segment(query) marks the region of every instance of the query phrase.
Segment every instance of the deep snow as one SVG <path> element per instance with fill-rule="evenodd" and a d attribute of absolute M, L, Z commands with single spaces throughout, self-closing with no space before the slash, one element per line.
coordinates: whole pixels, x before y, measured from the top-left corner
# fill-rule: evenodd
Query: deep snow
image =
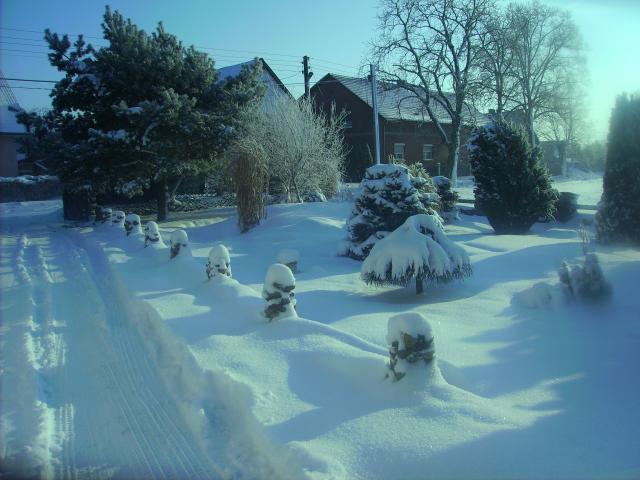
<path fill-rule="evenodd" d="M 516 298 L 539 282 L 557 283 L 557 270 L 563 260 L 578 264 L 582 254 L 577 218 L 567 224 L 536 224 L 528 236 L 494 236 L 484 217 L 465 217 L 444 229 L 449 238 L 466 249 L 475 273 L 466 281 L 426 288 L 425 294 L 417 297 L 412 288 L 368 288 L 360 279 L 360 262 L 334 255 L 351 207 L 349 203 L 328 203 L 272 206 L 264 223 L 244 236 L 237 233 L 234 216 L 201 222 L 176 221 L 160 226 L 165 238 L 174 228 L 185 228 L 194 257 L 181 262 L 169 261 L 169 248 L 147 248 L 125 241 L 124 231 L 87 228 L 68 233 L 56 226 L 46 229 L 51 237 L 70 235 L 97 261 L 103 248 L 113 274 L 159 323 L 151 323 L 161 334 L 145 335 L 145 344 L 187 345 L 188 353 L 158 370 L 171 397 L 172 368 L 192 362 L 196 378 L 212 369 L 220 383 L 240 393 L 236 402 L 214 401 L 211 411 L 233 412 L 221 444 L 240 442 L 260 452 L 285 446 L 292 460 L 281 450 L 266 456 L 286 459 L 282 464 L 253 466 L 253 472 L 296 471 L 292 461 L 313 478 L 384 479 L 415 478 L 636 478 L 640 476 L 640 412 L 637 407 L 640 379 L 632 370 L 640 361 L 640 299 L 636 293 L 640 274 L 640 251 L 631 248 L 594 246 L 614 294 L 607 304 L 587 305 L 567 300 L 532 309 Z M 385 378 L 388 355 L 386 336 L 389 317 L 404 312 L 419 312 L 429 321 L 437 347 L 436 357 L 420 375 L 410 375 L 395 383 Z M 260 294 L 267 270 L 283 249 L 297 249 L 305 265 L 296 276 L 297 317 L 268 322 L 262 315 L 265 303 Z M 234 277 L 218 276 L 207 282 L 206 263 L 210 248 L 221 242 L 231 253 Z M 19 217 L 3 245 L 3 278 L 19 276 Z M 205 448 L 203 457 L 232 472 L 240 469 L 229 460 L 239 449 Z M 14 205 L 1 210 L 4 215 L 33 215 L 33 205 Z M 186 382 L 198 398 L 203 382 Z M 95 381 L 82 375 L 81 390 L 89 389 Z M 3 301 L 3 318 L 14 319 L 14 313 L 5 313 L 10 303 Z M 18 407 L 24 418 L 36 418 L 36 413 Z M 163 365 L 165 355 L 159 353 L 150 364 Z M 4 370 L 14 361 L 3 353 Z M 45 430 L 38 438 L 57 438 Z M 13 434 L 3 427 L 3 442 Z"/>

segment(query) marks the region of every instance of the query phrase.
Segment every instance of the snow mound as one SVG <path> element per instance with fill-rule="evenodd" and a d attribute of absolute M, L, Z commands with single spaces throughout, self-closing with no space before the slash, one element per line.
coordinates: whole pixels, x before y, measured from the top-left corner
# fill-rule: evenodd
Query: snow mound
<path fill-rule="evenodd" d="M 129 214 L 125 217 L 124 226 L 127 236 L 136 235 L 142 235 L 141 224 L 141 220 L 138 214 Z"/>
<path fill-rule="evenodd" d="M 514 295 L 514 302 L 529 309 L 537 309 L 551 307 L 553 308 L 561 306 L 564 302 L 566 297 L 564 289 L 561 284 L 551 284 L 544 282 L 540 282 L 535 284 L 531 287 Z"/>
<path fill-rule="evenodd" d="M 172 259 L 179 256 L 183 258 L 192 258 L 191 246 L 190 248 L 187 233 L 183 230 L 179 229 L 171 232 L 170 243 L 171 252 L 170 255 L 170 259 Z"/>
<path fill-rule="evenodd" d="M 112 226 L 116 227 L 117 228 L 124 228 L 125 215 L 126 214 L 122 211 L 117 210 L 112 212 L 111 219 Z"/>
<path fill-rule="evenodd" d="M 293 249 L 288 249 L 278 252 L 277 259 L 278 263 L 285 264 L 285 265 L 298 262 L 300 259 L 300 255 L 298 251 Z"/>
<path fill-rule="evenodd" d="M 157 223 L 153 221 L 150 221 L 146 223 L 144 230 L 145 238 L 145 247 L 150 246 L 157 248 L 164 248 L 166 247 L 162 239 Z"/>

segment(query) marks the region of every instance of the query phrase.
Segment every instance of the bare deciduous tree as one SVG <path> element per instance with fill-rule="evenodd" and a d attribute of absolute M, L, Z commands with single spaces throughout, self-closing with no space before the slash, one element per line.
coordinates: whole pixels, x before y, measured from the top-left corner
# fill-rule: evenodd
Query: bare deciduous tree
<path fill-rule="evenodd" d="M 373 56 L 378 65 L 382 78 L 400 83 L 420 100 L 428 117 L 435 125 L 443 141 L 448 147 L 451 170 L 449 174 L 454 186 L 457 179 L 457 169 L 462 127 L 468 113 L 466 99 L 478 85 L 479 47 L 482 43 L 483 29 L 493 7 L 493 0 L 383 0 L 380 16 L 380 35 L 373 45 Z M 450 129 L 443 120 L 438 110 L 443 110 L 450 120 Z"/>
<path fill-rule="evenodd" d="M 580 61 L 581 39 L 579 32 L 568 11 L 561 10 L 543 4 L 536 0 L 529 3 L 511 3 L 507 9 L 508 38 L 513 57 L 513 67 L 511 72 L 517 88 L 511 99 L 515 108 L 521 110 L 524 114 L 531 144 L 535 146 L 537 142 L 534 127 L 537 121 L 555 112 L 557 105 L 557 93 L 566 82 L 575 65 Z"/>

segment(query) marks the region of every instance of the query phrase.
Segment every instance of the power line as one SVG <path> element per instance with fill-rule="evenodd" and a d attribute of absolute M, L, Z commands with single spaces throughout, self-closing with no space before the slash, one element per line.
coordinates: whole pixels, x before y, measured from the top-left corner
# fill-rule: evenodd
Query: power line
<path fill-rule="evenodd" d="M 9 81 L 32 82 L 45 83 L 57 83 L 57 81 L 53 80 L 48 80 L 32 79 L 16 78 L 0 77 L 0 79 L 6 80 Z"/>

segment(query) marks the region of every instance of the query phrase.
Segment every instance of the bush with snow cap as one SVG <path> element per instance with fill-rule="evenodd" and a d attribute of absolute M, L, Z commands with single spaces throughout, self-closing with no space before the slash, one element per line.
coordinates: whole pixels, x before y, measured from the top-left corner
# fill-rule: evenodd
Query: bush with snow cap
<path fill-rule="evenodd" d="M 438 215 L 416 215 L 409 218 L 398 228 L 375 245 L 361 266 L 361 277 L 367 284 L 405 286 L 415 279 L 417 293 L 423 293 L 423 281 L 434 282 L 444 282 L 469 276 L 472 271 L 469 258 L 463 248 L 457 245 L 447 237 L 440 219 Z"/>
<path fill-rule="evenodd" d="M 458 193 L 452 190 L 450 179 L 444 176 L 434 176 L 432 180 L 436 188 L 437 193 L 439 197 L 439 207 L 441 216 L 449 221 L 455 220 L 459 220 L 458 210 L 456 206 L 459 197 Z"/>
<path fill-rule="evenodd" d="M 232 277 L 230 256 L 227 249 L 223 244 L 213 246 L 209 253 L 206 269 L 207 277 L 210 279 L 219 275 L 223 275 L 228 277 Z"/>
<path fill-rule="evenodd" d="M 296 303 L 296 299 L 294 298 L 295 282 L 295 278 L 291 270 L 285 265 L 276 262 L 269 267 L 263 287 L 262 296 L 266 300 L 267 304 L 263 315 L 271 321 L 278 318 L 298 317 L 295 309 Z"/>
<path fill-rule="evenodd" d="M 134 235 L 142 235 L 141 224 L 141 220 L 138 214 L 129 214 L 125 217 L 124 226 L 127 236 Z"/>
<path fill-rule="evenodd" d="M 427 364 L 431 362 L 435 355 L 434 339 L 431 327 L 427 321 L 421 314 L 414 312 L 397 314 L 388 320 L 387 342 L 389 347 L 389 358 L 387 378 L 392 377 L 395 382 L 401 379 L 411 370 L 411 364 L 422 363 Z"/>
<path fill-rule="evenodd" d="M 291 249 L 287 249 L 279 252 L 277 256 L 277 262 L 286 265 L 294 274 L 297 273 L 297 269 L 298 263 L 300 259 L 300 253 L 296 250 Z"/>
<path fill-rule="evenodd" d="M 183 256 L 191 257 L 191 253 L 187 233 L 183 230 L 179 229 L 171 232 L 170 243 L 170 259 L 173 259 L 178 256 L 185 257 Z"/>
<path fill-rule="evenodd" d="M 338 254 L 361 260 L 367 257 L 374 245 L 390 232 L 402 225 L 408 217 L 418 214 L 429 214 L 435 212 L 425 207 L 422 197 L 416 188 L 407 167 L 400 165 L 386 164 L 370 166 L 366 171 L 353 207 L 350 217 L 347 222 L 348 237 L 339 248 Z"/>
<path fill-rule="evenodd" d="M 105 207 L 97 207 L 96 210 L 95 219 L 96 223 L 102 225 L 104 224 L 111 225 L 112 215 L 112 209 Z"/>
<path fill-rule="evenodd" d="M 144 230 L 145 240 L 145 247 L 148 247 L 150 245 L 160 246 L 164 247 L 164 245 L 157 223 L 153 221 L 150 221 L 145 224 Z"/>
<path fill-rule="evenodd" d="M 113 211 L 112 214 L 111 219 L 111 223 L 114 227 L 122 229 L 124 228 L 125 213 L 122 211 Z"/>
<path fill-rule="evenodd" d="M 611 294 L 611 287 L 604 277 L 597 255 L 594 253 L 589 253 L 585 255 L 584 264 L 571 266 L 566 262 L 563 262 L 558 272 L 560 281 L 566 288 L 572 296 L 587 301 L 600 301 L 609 298 Z"/>

